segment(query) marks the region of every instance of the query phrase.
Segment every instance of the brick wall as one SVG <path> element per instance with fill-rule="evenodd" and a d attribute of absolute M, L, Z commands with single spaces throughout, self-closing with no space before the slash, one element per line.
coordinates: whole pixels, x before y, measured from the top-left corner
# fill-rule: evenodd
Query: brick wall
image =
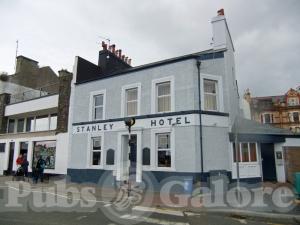
<path fill-rule="evenodd" d="M 58 107 L 57 126 L 57 133 L 63 133 L 68 131 L 68 123 L 69 105 L 71 89 L 72 73 L 69 72 L 65 70 L 61 70 L 60 72 L 59 70 L 59 94 Z"/>

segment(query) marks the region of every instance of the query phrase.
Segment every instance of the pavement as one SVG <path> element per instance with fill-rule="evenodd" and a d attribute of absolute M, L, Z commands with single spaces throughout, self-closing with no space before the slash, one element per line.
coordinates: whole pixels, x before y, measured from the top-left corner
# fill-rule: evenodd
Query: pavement
<path fill-rule="evenodd" d="M 202 202 L 196 200 L 207 197 L 210 198 L 213 196 L 197 194 L 191 198 L 185 195 L 181 195 L 162 193 L 147 193 L 140 199 L 138 193 L 133 194 L 130 198 L 119 197 L 118 193 L 110 188 L 100 188 L 90 184 L 83 185 L 71 183 L 66 184 L 65 180 L 54 179 L 44 183 L 40 183 L 33 185 L 29 182 L 17 181 L 11 182 L 11 177 L 1 177 L 0 179 L 0 225 L 20 224 L 53 225 L 57 224 L 61 225 L 78 224 L 105 224 L 109 225 L 118 224 L 173 224 L 177 225 L 200 224 L 300 224 L 300 209 L 298 200 L 295 203 L 295 207 L 289 211 L 279 212 L 270 205 L 263 207 L 254 206 L 240 207 L 227 206 L 221 207 L 205 207 Z M 127 211 L 119 210 L 120 206 L 124 207 L 128 202 L 123 199 L 141 200 L 134 207 Z M 15 201 L 11 200 L 12 205 L 8 205 L 8 197 L 13 199 L 17 196 L 21 207 L 14 205 Z M 272 188 L 276 188 L 279 184 L 264 184 L 265 188 L 274 185 Z M 257 194 L 258 198 L 264 197 Z M 213 202 L 219 201 L 218 198 Z"/>

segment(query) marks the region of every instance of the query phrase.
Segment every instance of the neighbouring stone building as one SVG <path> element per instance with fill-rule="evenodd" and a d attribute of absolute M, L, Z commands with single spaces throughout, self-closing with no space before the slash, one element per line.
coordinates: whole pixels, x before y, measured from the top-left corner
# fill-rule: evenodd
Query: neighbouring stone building
<path fill-rule="evenodd" d="M 10 174 L 16 170 L 16 158 L 21 154 L 26 154 L 29 162 L 29 171 L 30 173 L 40 155 L 46 160 L 46 166 L 45 173 L 52 174 L 66 174 L 67 169 L 68 147 L 68 124 L 69 102 L 71 87 L 72 74 L 65 70 L 59 71 L 59 77 L 49 66 L 43 67 L 39 67 L 38 62 L 29 58 L 20 55 L 16 59 L 16 73 L 11 75 L 0 74 L 0 174 Z"/>
<path fill-rule="evenodd" d="M 281 128 L 288 129 L 296 133 L 300 133 L 300 85 L 298 88 L 289 90 L 283 95 L 274 96 L 252 97 L 250 92 L 248 89 L 244 95 L 244 99 L 249 103 L 250 107 L 251 115 L 251 119 L 264 124 L 269 124 L 275 127 Z"/>
<path fill-rule="evenodd" d="M 274 96 L 252 97 L 250 91 L 246 90 L 243 101 L 245 110 L 251 119 L 265 125 L 267 125 L 278 128 L 282 128 L 295 134 L 300 134 L 300 121 L 299 117 L 300 113 L 300 85 L 294 89 L 290 89 L 283 95 Z M 290 182 L 294 182 L 293 174 L 300 171 L 300 148 L 298 144 L 294 141 L 288 145 L 283 147 L 283 152 L 282 156 L 285 172 L 286 180 Z"/>

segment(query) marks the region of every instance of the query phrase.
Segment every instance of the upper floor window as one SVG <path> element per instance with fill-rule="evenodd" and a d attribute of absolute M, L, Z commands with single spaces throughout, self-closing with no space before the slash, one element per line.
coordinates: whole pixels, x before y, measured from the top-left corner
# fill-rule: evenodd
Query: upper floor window
<path fill-rule="evenodd" d="M 219 110 L 218 109 L 218 95 L 217 91 L 218 87 L 218 81 L 214 80 L 204 79 L 204 110 L 215 111 Z"/>
<path fill-rule="evenodd" d="M 100 95 L 96 95 L 94 96 L 93 115 L 93 119 L 96 120 L 101 120 L 105 117 L 103 117 L 104 104 L 104 95 L 102 94 L 98 94 Z"/>
<path fill-rule="evenodd" d="M 291 123 L 292 122 L 299 122 L 299 112 L 292 112 L 290 113 L 289 114 Z"/>
<path fill-rule="evenodd" d="M 7 132 L 10 133 L 14 133 L 15 131 L 15 119 L 9 119 L 8 122 L 8 128 Z"/>
<path fill-rule="evenodd" d="M 18 132 L 16 133 L 28 132 L 41 131 L 56 130 L 57 124 L 57 114 L 53 114 L 49 115 L 44 115 L 40 116 L 23 118 L 15 119 L 9 119 L 8 124 L 8 128 L 7 132 L 9 133 L 13 133 Z"/>
<path fill-rule="evenodd" d="M 137 115 L 138 113 L 138 88 L 130 88 L 132 89 L 127 89 L 125 92 L 126 103 L 125 104 L 125 116 L 130 116 Z"/>
<path fill-rule="evenodd" d="M 299 98 L 297 97 L 291 97 L 289 98 L 288 99 L 288 106 L 294 106 L 299 105 Z"/>
<path fill-rule="evenodd" d="M 262 122 L 266 124 L 273 123 L 273 114 L 267 113 L 266 113 L 262 115 Z"/>
<path fill-rule="evenodd" d="M 168 80 L 168 82 L 165 82 L 156 84 L 157 98 L 157 112 L 167 112 L 171 111 L 171 84 Z"/>

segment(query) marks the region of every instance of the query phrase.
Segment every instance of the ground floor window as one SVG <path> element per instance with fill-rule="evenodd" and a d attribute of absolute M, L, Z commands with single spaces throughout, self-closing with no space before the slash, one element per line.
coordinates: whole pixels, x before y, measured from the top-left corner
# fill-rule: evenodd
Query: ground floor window
<path fill-rule="evenodd" d="M 257 162 L 257 147 L 256 143 L 239 143 L 236 150 L 235 143 L 233 143 L 233 161 L 236 162 L 239 160 L 239 162 Z"/>
<path fill-rule="evenodd" d="M 157 152 L 157 166 L 160 167 L 171 167 L 171 144 L 170 137 L 171 137 L 170 133 L 158 133 L 156 134 Z"/>
<path fill-rule="evenodd" d="M 100 165 L 101 163 L 101 154 L 102 150 L 101 137 L 93 137 L 92 140 L 91 158 L 91 164 L 94 165 Z"/>
<path fill-rule="evenodd" d="M 34 142 L 33 157 L 33 165 L 31 166 L 35 167 L 40 157 L 42 157 L 46 162 L 45 169 L 55 169 L 55 165 L 56 147 L 56 141 L 37 141 L 39 142 Z"/>

